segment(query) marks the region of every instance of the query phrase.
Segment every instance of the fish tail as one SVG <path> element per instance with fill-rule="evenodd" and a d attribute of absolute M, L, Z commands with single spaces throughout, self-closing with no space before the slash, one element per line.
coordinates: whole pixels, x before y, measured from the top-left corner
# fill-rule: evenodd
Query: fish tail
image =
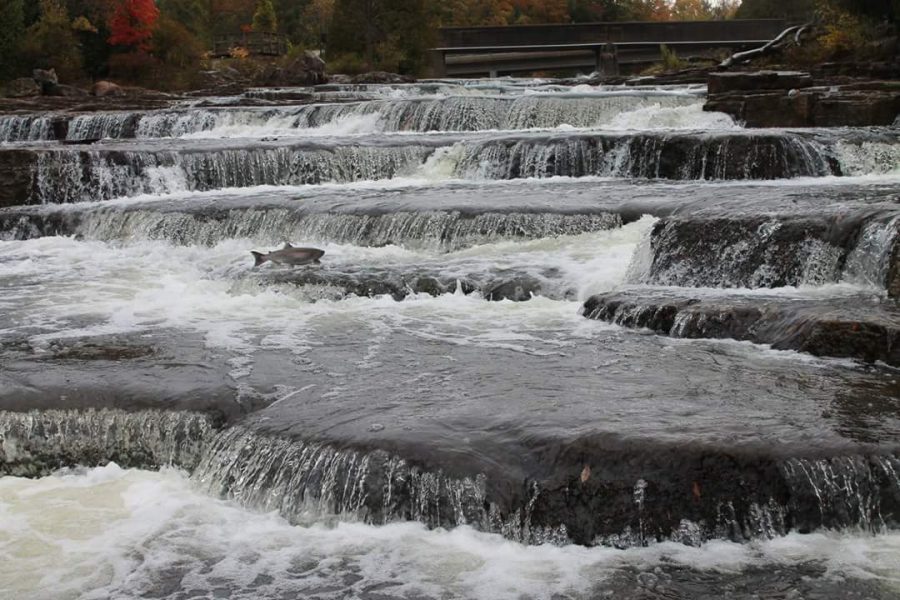
<path fill-rule="evenodd" d="M 254 267 L 258 267 L 268 261 L 268 257 L 260 252 L 252 251 L 251 252 L 255 260 Z"/>

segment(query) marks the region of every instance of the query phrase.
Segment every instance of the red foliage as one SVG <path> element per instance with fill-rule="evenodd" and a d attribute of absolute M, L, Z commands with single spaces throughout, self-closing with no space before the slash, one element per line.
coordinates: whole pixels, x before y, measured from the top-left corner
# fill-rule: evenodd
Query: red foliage
<path fill-rule="evenodd" d="M 149 50 L 149 41 L 152 35 L 154 25 L 159 17 L 160 13 L 154 0 L 118 0 L 118 4 L 109 22 L 109 27 L 111 34 L 108 40 L 109 44 L 116 46 L 131 46 L 141 50 Z"/>

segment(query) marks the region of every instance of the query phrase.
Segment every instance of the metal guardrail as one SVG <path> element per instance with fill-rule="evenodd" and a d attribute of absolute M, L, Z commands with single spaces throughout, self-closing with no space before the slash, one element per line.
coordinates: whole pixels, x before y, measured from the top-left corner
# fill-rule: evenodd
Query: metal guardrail
<path fill-rule="evenodd" d="M 668 22 L 629 22 L 489 27 L 441 28 L 439 46 L 431 50 L 432 69 L 435 76 L 454 76 L 524 72 L 536 70 L 590 66 L 600 73 L 617 74 L 619 64 L 645 63 L 660 60 L 660 45 L 683 51 L 712 51 L 718 49 L 741 49 L 765 43 L 783 31 L 786 22 L 781 19 Z"/>

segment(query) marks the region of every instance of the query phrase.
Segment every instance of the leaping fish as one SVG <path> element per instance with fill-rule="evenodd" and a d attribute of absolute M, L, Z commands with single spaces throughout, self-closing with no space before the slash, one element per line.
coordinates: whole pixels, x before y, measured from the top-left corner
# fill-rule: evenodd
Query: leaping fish
<path fill-rule="evenodd" d="M 255 260 L 254 268 L 267 262 L 295 266 L 314 264 L 320 264 L 320 258 L 326 253 L 322 250 L 314 248 L 305 248 L 293 247 L 290 243 L 286 243 L 282 249 L 269 252 L 265 254 L 255 251 L 250 251 Z"/>

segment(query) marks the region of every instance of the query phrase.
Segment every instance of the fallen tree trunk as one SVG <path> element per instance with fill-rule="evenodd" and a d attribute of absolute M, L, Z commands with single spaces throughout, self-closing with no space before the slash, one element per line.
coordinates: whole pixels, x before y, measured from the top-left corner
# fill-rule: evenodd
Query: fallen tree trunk
<path fill-rule="evenodd" d="M 800 37 L 812 27 L 813 23 L 810 22 L 805 24 L 790 27 L 786 29 L 775 38 L 763 46 L 753 49 L 736 53 L 731 56 L 719 64 L 719 69 L 727 69 L 737 64 L 745 63 L 755 58 L 774 53 L 793 41 L 796 45 L 800 45 Z M 793 33 L 793 40 L 790 39 Z"/>

